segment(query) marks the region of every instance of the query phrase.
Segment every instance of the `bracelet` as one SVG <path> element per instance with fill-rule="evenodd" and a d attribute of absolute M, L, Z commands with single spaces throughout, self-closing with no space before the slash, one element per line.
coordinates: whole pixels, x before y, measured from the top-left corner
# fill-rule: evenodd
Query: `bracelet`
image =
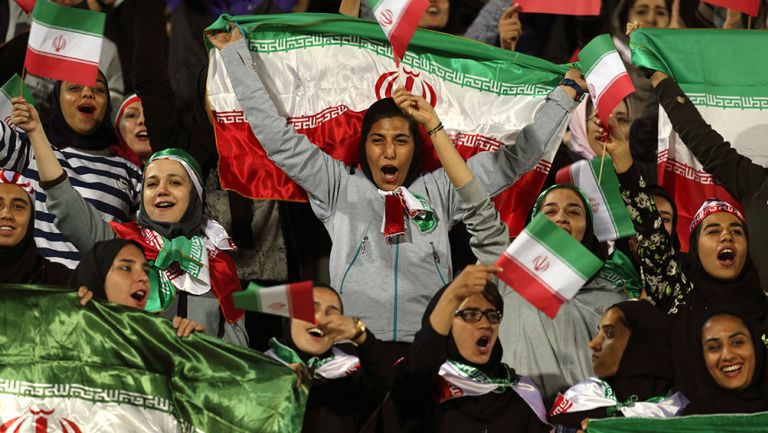
<path fill-rule="evenodd" d="M 577 95 L 577 100 L 581 100 L 582 96 L 584 95 L 585 91 L 575 80 L 569 78 L 565 78 L 561 80 L 560 85 L 564 85 L 570 87 L 575 90 L 575 91 Z"/>
<path fill-rule="evenodd" d="M 444 129 L 444 126 L 441 121 L 436 127 L 428 131 L 428 135 L 431 136 L 432 136 L 439 131 Z"/>
<path fill-rule="evenodd" d="M 367 329 L 365 324 L 360 318 L 354 317 L 355 327 L 356 331 L 355 335 L 351 338 L 351 341 L 356 343 L 359 338 L 365 333 Z"/>

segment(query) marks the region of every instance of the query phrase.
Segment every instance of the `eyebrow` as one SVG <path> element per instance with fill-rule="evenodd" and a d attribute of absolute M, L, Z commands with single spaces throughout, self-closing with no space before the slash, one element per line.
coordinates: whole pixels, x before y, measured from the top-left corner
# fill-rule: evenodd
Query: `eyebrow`
<path fill-rule="evenodd" d="M 577 207 L 581 209 L 584 207 L 580 204 L 575 202 L 565 203 L 564 207 Z M 554 206 L 559 206 L 559 202 L 547 202 L 541 207 Z"/>
<path fill-rule="evenodd" d="M 719 223 L 710 223 L 706 225 L 705 225 L 703 229 L 701 230 L 706 230 L 709 228 L 715 227 L 719 228 L 723 225 Z M 728 228 L 735 227 L 744 228 L 744 225 L 738 222 L 732 222 L 727 225 Z"/>

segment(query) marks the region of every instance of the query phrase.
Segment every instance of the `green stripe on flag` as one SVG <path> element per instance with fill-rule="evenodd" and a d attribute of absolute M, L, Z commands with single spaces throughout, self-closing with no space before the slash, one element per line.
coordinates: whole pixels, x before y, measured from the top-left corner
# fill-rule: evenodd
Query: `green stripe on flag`
<path fill-rule="evenodd" d="M 599 269 L 603 266 L 603 262 L 600 260 L 578 241 L 565 231 L 552 222 L 544 214 L 540 213 L 526 226 L 525 232 L 571 268 L 576 273 L 586 281 Z"/>
<path fill-rule="evenodd" d="M 597 37 L 591 41 L 579 52 L 578 56 L 582 70 L 586 76 L 592 71 L 593 67 L 599 63 L 601 59 L 612 52 L 617 50 L 610 35 L 606 34 Z"/>
<path fill-rule="evenodd" d="M 47 27 L 58 28 L 74 32 L 89 34 L 100 37 L 103 36 L 106 16 L 104 13 L 70 7 L 59 6 L 47 0 L 37 0 L 33 13 L 33 20 L 38 23 Z"/>
<path fill-rule="evenodd" d="M 604 203 L 606 203 L 608 212 L 611 216 L 611 222 L 616 233 L 618 239 L 636 234 L 634 225 L 627 209 L 620 194 L 619 183 L 611 158 L 606 155 L 603 163 L 602 178 L 600 178 L 600 172 L 601 158 L 594 158 L 589 161 L 589 166 L 595 180 L 600 179 L 599 190 Z"/>
<path fill-rule="evenodd" d="M 0 92 L 9 100 L 20 95 L 20 87 L 25 100 L 33 105 L 33 106 L 37 104 L 29 89 L 26 85 L 21 85 L 21 78 L 18 74 L 14 73 L 12 77 L 0 88 Z"/>
<path fill-rule="evenodd" d="M 687 94 L 697 94 L 716 95 L 720 97 L 744 97 L 721 105 L 715 100 L 693 101 L 698 106 L 721 106 L 729 108 L 758 109 L 765 110 L 768 106 L 768 60 L 768 32 L 746 30 L 698 29 L 641 29 L 631 33 L 632 64 L 661 71 L 673 77 Z"/>
<path fill-rule="evenodd" d="M 618 418 L 590 419 L 586 431 L 588 433 L 634 433 L 638 432 L 653 433 L 737 433 L 764 433 L 768 424 L 768 412 L 753 414 L 701 415 L 666 418 Z"/>
<path fill-rule="evenodd" d="M 464 86 L 501 94 L 528 95 L 544 95 L 557 85 L 570 66 L 555 64 L 516 52 L 505 50 L 472 40 L 429 30 L 417 29 L 408 47 L 408 51 L 402 63 L 410 68 L 429 71 L 443 80 Z M 229 31 L 229 21 L 239 26 L 247 39 L 250 50 L 262 53 L 301 51 L 311 47 L 340 46 L 354 46 L 372 51 L 385 57 L 392 58 L 391 48 L 387 39 L 378 23 L 330 14 L 305 13 L 240 16 L 223 15 L 205 30 Z M 473 66 L 476 62 L 484 62 L 486 67 Z"/>
<path fill-rule="evenodd" d="M 259 312 L 263 310 L 261 303 L 261 297 L 258 291 L 263 288 L 263 287 L 251 281 L 246 290 L 233 293 L 233 299 L 235 306 L 240 309 Z"/>
<path fill-rule="evenodd" d="M 371 10 L 375 10 L 382 1 L 385 1 L 383 0 L 367 0 Z"/>

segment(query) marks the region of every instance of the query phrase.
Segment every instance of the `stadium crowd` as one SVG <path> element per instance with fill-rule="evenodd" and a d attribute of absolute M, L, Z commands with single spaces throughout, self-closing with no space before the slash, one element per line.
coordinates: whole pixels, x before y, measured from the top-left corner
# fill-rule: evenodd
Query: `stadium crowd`
<path fill-rule="evenodd" d="M 430 103 L 402 88 L 369 106 L 362 120 L 359 163 L 352 168 L 324 153 L 280 115 L 238 27 L 204 34 L 204 29 L 220 15 L 323 12 L 375 20 L 367 2 L 320 0 L 55 0 L 62 5 L 105 12 L 107 19 L 98 78 L 94 86 L 25 75 L 37 104 L 15 97 L 11 119 L 0 123 L 0 283 L 66 286 L 77 292 L 81 303 L 110 302 L 159 313 L 185 338 L 196 331 L 259 351 L 292 369 L 309 390 L 303 432 L 476 432 L 581 431 L 587 419 L 768 412 L 768 279 L 766 184 L 768 170 L 741 155 L 710 126 L 674 80 L 663 72 L 631 65 L 627 33 L 638 28 L 767 28 L 765 1 L 757 18 L 695 0 L 603 0 L 599 17 L 525 13 L 508 0 L 431 0 L 418 26 L 564 64 L 595 36 L 610 32 L 636 90 L 616 106 L 607 125 L 600 122 L 581 71 L 571 68 L 537 108 L 534 120 L 520 131 L 514 145 L 462 159 Z M 529 217 L 546 216 L 605 264 L 550 318 L 495 275 L 503 270 L 494 264 L 510 243 L 510 234 L 491 200 L 534 167 L 552 143 L 562 143 Z M 222 59 L 248 124 L 271 160 L 308 194 L 309 203 L 252 199 L 221 187 L 216 140 L 205 97 L 209 55 L 205 39 Z M 688 232 L 676 231 L 679 203 L 656 182 L 659 116 L 663 114 L 692 153 L 741 204 L 719 197 L 699 203 Z M 554 173 L 573 162 L 607 155 L 606 170 L 613 169 L 637 236 L 608 243 L 597 239 L 592 203 L 576 185 L 556 183 Z M 313 279 L 315 323 L 237 310 L 231 297 L 252 282 L 267 286 Z M 32 19 L 13 0 L 0 2 L 0 83 L 21 72 Z M 424 173 L 419 160 L 428 138 L 441 166 Z M 398 215 L 408 229 L 388 231 Z M 688 238 L 688 251 L 681 250 L 680 236 Z"/>

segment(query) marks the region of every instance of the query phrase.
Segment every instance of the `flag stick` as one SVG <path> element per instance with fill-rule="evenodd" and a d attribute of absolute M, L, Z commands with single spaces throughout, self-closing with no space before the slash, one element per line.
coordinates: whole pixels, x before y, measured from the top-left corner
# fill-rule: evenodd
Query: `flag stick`
<path fill-rule="evenodd" d="M 468 297 L 464 299 L 458 307 L 456 311 L 461 311 L 463 307 L 464 307 L 467 302 L 469 298 L 470 297 Z"/>
<path fill-rule="evenodd" d="M 22 66 L 22 72 L 20 81 L 19 92 L 19 96 L 23 97 L 23 88 L 25 76 L 26 71 L 25 66 Z"/>
<path fill-rule="evenodd" d="M 752 16 L 750 15 L 748 15 L 748 25 L 747 29 L 751 29 L 752 25 Z"/>
<path fill-rule="evenodd" d="M 606 151 L 607 143 L 607 138 L 603 143 L 603 144 L 600 167 L 598 181 L 598 187 L 601 183 L 601 182 Z"/>

